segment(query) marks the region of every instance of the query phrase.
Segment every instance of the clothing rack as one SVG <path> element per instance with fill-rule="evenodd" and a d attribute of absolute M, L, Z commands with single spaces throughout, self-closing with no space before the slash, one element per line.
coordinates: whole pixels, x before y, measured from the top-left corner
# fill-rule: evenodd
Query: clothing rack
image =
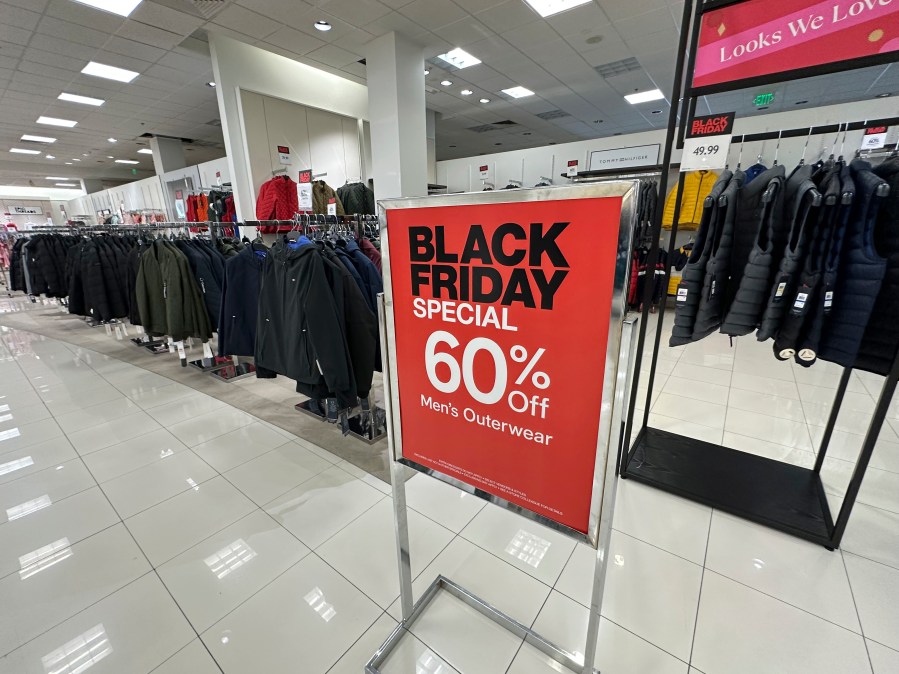
<path fill-rule="evenodd" d="M 836 521 L 832 518 L 821 478 L 821 471 L 853 367 L 844 368 L 814 467 L 806 468 L 650 427 L 649 420 L 666 305 L 662 303 L 659 309 L 642 422 L 632 448 L 631 443 L 640 377 L 640 367 L 634 372 L 627 418 L 622 430 L 624 438 L 618 466 L 620 475 L 806 540 L 820 544 L 833 551 L 839 546 L 899 380 L 899 352 L 895 357 L 886 377 Z M 700 0 L 689 0 L 684 4 L 682 25 L 693 29 L 681 31 L 671 100 L 679 102 L 669 117 L 662 167 L 669 164 L 676 129 L 678 138 L 683 138 L 695 107 L 697 96 L 689 87 L 683 87 L 684 76 L 692 74 L 703 4 Z M 890 126 L 899 123 L 899 117 L 810 126 L 733 137 L 733 143 L 836 133 L 874 126 Z M 647 287 L 635 361 L 642 362 L 645 347 L 650 305 Z M 662 216 L 661 207 L 654 217 L 650 263 L 653 267 L 659 258 Z M 674 211 L 679 214 L 683 198 L 685 173 L 680 173 Z M 669 260 L 673 252 L 679 217 L 674 218 L 668 247 Z M 667 190 L 667 172 L 660 177 L 660 195 Z"/>

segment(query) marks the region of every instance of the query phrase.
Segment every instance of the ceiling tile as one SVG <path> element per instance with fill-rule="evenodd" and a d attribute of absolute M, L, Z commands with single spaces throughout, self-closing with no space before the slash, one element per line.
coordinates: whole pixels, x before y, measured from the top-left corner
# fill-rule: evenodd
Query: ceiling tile
<path fill-rule="evenodd" d="M 166 50 L 172 49 L 183 40 L 183 36 L 166 30 L 159 29 L 154 26 L 136 21 L 128 21 L 115 33 L 120 37 L 160 48 Z"/>
<path fill-rule="evenodd" d="M 2 15 L 3 23 L 9 26 L 19 28 L 30 31 L 34 30 L 41 18 L 41 14 L 22 7 L 18 7 L 10 5 L 0 4 L 0 15 Z"/>
<path fill-rule="evenodd" d="M 659 9 L 615 22 L 615 28 L 621 37 L 625 39 L 644 36 L 664 31 L 671 33 L 676 33 L 676 28 L 671 14 L 667 7 Z"/>
<path fill-rule="evenodd" d="M 261 40 L 278 30 L 282 24 L 272 19 L 238 5 L 231 5 L 215 16 L 213 23 Z"/>
<path fill-rule="evenodd" d="M 392 11 L 390 7 L 377 0 L 328 0 L 322 7 L 329 13 L 358 26 L 363 26 L 388 14 Z"/>
<path fill-rule="evenodd" d="M 266 41 L 291 52 L 294 54 L 304 54 L 325 45 L 326 43 L 292 28 L 285 26 L 266 38 Z"/>
<path fill-rule="evenodd" d="M 546 19 L 547 23 L 558 33 L 564 37 L 571 36 L 586 36 L 597 33 L 602 33 L 605 28 L 610 25 L 611 21 L 602 9 L 596 3 L 590 3 L 561 13 Z"/>
<path fill-rule="evenodd" d="M 10 43 L 21 45 L 27 45 L 30 33 L 14 26 L 4 24 L 0 24 L 0 44 L 9 42 Z"/>
<path fill-rule="evenodd" d="M 476 18 L 498 33 L 515 29 L 540 20 L 540 17 L 520 0 L 507 0 L 500 4 L 488 7 L 476 14 Z"/>
<path fill-rule="evenodd" d="M 405 16 L 396 11 L 392 11 L 391 13 L 365 24 L 365 30 L 375 35 L 381 35 L 393 31 L 407 36 L 414 39 L 416 35 L 423 33 L 426 29 Z"/>
<path fill-rule="evenodd" d="M 108 12 L 101 11 L 84 4 L 70 0 L 51 0 L 45 11 L 45 15 L 49 16 L 81 26 L 109 33 L 115 32 L 127 19 Z"/>
<path fill-rule="evenodd" d="M 351 63 L 358 61 L 359 57 L 355 54 L 334 45 L 325 45 L 305 55 L 307 57 L 325 64 L 339 68 Z"/>
<path fill-rule="evenodd" d="M 503 32 L 501 34 L 503 38 L 513 45 L 519 48 L 528 47 L 535 45 L 550 43 L 559 39 L 558 35 L 546 22 L 534 22 L 524 26 Z"/>
<path fill-rule="evenodd" d="M 154 2 L 141 2 L 131 15 L 130 19 L 161 29 L 184 36 L 189 35 L 202 26 L 205 21 L 201 18 L 169 8 Z"/>
<path fill-rule="evenodd" d="M 106 42 L 103 46 L 103 50 L 122 56 L 130 56 L 150 63 L 155 62 L 165 54 L 166 50 L 151 45 L 145 44 L 121 37 L 113 35 Z"/>
<path fill-rule="evenodd" d="M 471 16 L 461 20 L 442 27 L 434 31 L 437 35 L 446 40 L 457 47 L 467 47 L 474 43 L 494 36 L 494 32 L 484 24 Z M 473 56 L 479 56 L 473 52 Z"/>
<path fill-rule="evenodd" d="M 413 0 L 413 2 L 403 6 L 399 12 L 416 23 L 430 30 L 436 29 L 463 19 L 469 16 L 467 12 L 450 0 L 442 0 L 438 3 L 431 0 Z"/>

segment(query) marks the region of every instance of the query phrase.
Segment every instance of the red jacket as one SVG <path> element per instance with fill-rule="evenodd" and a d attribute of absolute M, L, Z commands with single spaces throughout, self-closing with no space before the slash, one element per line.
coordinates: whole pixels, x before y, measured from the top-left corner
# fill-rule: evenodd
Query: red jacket
<path fill-rule="evenodd" d="M 276 176 L 262 185 L 257 198 L 256 211 L 257 220 L 291 220 L 297 212 L 299 208 L 298 204 L 297 183 L 288 176 Z"/>

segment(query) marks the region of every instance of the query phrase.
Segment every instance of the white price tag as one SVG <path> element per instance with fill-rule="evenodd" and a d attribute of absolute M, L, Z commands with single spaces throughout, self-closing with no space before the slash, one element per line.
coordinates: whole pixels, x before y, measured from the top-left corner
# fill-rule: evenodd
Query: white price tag
<path fill-rule="evenodd" d="M 170 338 L 168 340 L 168 349 L 170 353 L 174 353 L 175 351 L 175 345 L 174 341 Z"/>
<path fill-rule="evenodd" d="M 297 188 L 298 192 L 298 209 L 301 211 L 311 211 L 313 208 L 312 183 L 299 183 Z"/>
<path fill-rule="evenodd" d="M 203 342 L 203 354 L 205 359 L 213 359 L 213 353 L 211 348 L 209 342 Z"/>
<path fill-rule="evenodd" d="M 144 333 L 143 327 L 139 325 L 135 327 L 138 335 L 143 335 Z"/>
<path fill-rule="evenodd" d="M 861 149 L 866 150 L 883 148 L 885 146 L 886 142 L 888 127 L 882 126 L 884 127 L 871 127 L 866 129 L 862 139 Z"/>
<path fill-rule="evenodd" d="M 127 325 L 123 323 L 121 326 L 122 331 L 125 336 L 126 336 L 130 333 L 128 333 Z"/>
<path fill-rule="evenodd" d="M 680 172 L 708 169 L 723 169 L 726 165 L 731 142 L 731 135 L 721 135 L 707 137 L 691 138 L 685 139 L 680 165 Z"/>
<path fill-rule="evenodd" d="M 234 366 L 239 366 L 239 360 L 238 356 L 234 355 L 233 357 L 232 355 L 232 361 Z"/>
<path fill-rule="evenodd" d="M 186 357 L 184 344 L 183 340 L 176 343 L 178 355 L 180 359 L 184 360 Z"/>
<path fill-rule="evenodd" d="M 489 175 L 489 165 L 481 165 L 479 168 L 480 173 L 480 177 L 483 181 L 484 180 L 488 179 Z"/>
<path fill-rule="evenodd" d="M 332 199 L 327 205 L 327 215 L 331 215 L 336 216 L 337 214 L 337 208 L 336 201 Z"/>
<path fill-rule="evenodd" d="M 120 326 L 116 326 L 115 331 L 115 335 L 117 340 L 120 341 L 122 340 L 124 336 L 122 328 Z"/>
<path fill-rule="evenodd" d="M 112 335 L 112 332 L 111 327 L 108 323 L 104 325 L 107 336 L 108 335 Z"/>
<path fill-rule="evenodd" d="M 567 177 L 575 177 L 578 172 L 578 164 L 579 164 L 578 160 L 569 160 L 567 164 Z"/>

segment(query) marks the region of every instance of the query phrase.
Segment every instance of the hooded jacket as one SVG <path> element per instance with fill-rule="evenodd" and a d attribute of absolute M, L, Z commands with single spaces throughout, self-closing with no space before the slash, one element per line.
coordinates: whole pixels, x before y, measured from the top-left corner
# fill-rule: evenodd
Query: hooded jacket
<path fill-rule="evenodd" d="M 259 299 L 264 261 L 269 252 L 268 248 L 262 244 L 251 244 L 226 261 L 224 281 L 221 294 L 222 304 L 219 314 L 218 331 L 218 351 L 220 356 L 232 355 L 245 356 L 253 356 L 255 352 Z"/>
<path fill-rule="evenodd" d="M 701 220 L 705 198 L 709 195 L 717 179 L 717 174 L 711 171 L 701 170 L 687 174 L 684 180 L 684 188 L 678 220 L 678 231 L 696 230 Z M 662 226 L 666 229 L 671 229 L 674 219 L 674 212 L 676 203 L 677 185 L 670 190 L 666 199 L 663 214 Z"/>
<path fill-rule="evenodd" d="M 297 390 L 316 399 L 333 394 L 344 408 L 356 405 L 356 385 L 340 314 L 334 298 L 344 296 L 342 287 L 333 292 L 325 271 L 325 261 L 316 245 L 304 244 L 277 245 L 265 259 L 260 294 L 255 357 L 257 365 L 293 379 L 297 382 Z M 334 274 L 335 284 L 343 278 Z"/>

